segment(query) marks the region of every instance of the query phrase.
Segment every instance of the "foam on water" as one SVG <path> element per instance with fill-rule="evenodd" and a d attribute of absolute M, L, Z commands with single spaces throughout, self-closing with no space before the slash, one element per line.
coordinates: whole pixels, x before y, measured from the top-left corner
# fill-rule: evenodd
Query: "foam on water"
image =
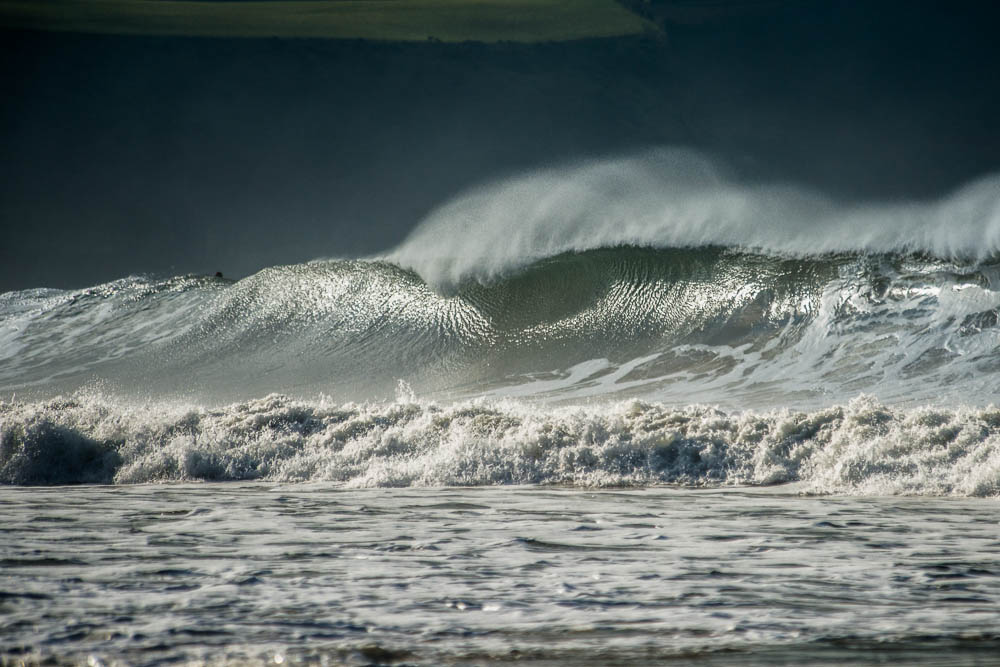
<path fill-rule="evenodd" d="M 244 665 L 500 664 L 607 667 L 643 664 L 752 665 L 919 665 L 980 666 L 994 663 L 1000 647 L 1000 574 L 995 501 L 981 499 L 829 498 L 787 494 L 785 489 L 618 489 L 599 491 L 561 487 L 349 489 L 329 484 L 263 483 L 0 488 L 5 540 L 0 545 L 4 631 L 0 636 L 0 661 L 13 664 Z"/>
<path fill-rule="evenodd" d="M 994 408 L 945 410 L 889 408 L 868 397 L 810 413 L 786 411 L 728 413 L 709 407 L 678 408 L 636 401 L 601 406 L 541 408 L 514 401 L 474 401 L 443 405 L 415 401 L 404 395 L 395 403 L 337 405 L 324 400 L 305 402 L 274 395 L 213 410 L 194 406 L 151 404 L 130 406 L 91 395 L 36 403 L 17 402 L 0 404 L 0 482 L 22 484 L 91 482 L 108 483 L 207 480 L 334 481 L 349 487 L 462 486 L 509 484 L 565 484 L 591 486 L 678 484 L 699 486 L 798 483 L 804 492 L 841 494 L 993 496 L 1000 493 L 1000 410 Z"/>

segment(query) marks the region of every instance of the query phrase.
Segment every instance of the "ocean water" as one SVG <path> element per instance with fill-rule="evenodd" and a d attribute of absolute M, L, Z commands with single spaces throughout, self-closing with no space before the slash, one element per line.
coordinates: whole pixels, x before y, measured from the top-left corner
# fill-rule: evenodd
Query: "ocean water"
<path fill-rule="evenodd" d="M 792 184 L 739 183 L 711 159 L 687 150 L 663 149 L 511 176 L 458 196 L 429 215 L 402 245 L 375 257 L 326 259 L 269 268 L 242 279 L 137 275 L 80 290 L 34 289 L 0 294 L 0 654 L 6 662 L 100 663 L 616 664 L 658 661 L 733 664 L 867 663 L 996 664 L 1000 661 L 1000 558 L 1000 176 L 987 176 L 935 201 L 843 203 Z"/>
<path fill-rule="evenodd" d="M 4 649 L 9 663 L 48 659 L 79 664 L 501 664 L 557 665 L 706 664 L 996 664 L 1000 650 L 1000 540 L 995 501 L 985 499 L 812 497 L 781 489 L 712 489 L 656 488 L 601 490 L 538 486 L 348 490 L 327 484 L 236 483 L 1 489 L 4 517 Z"/>

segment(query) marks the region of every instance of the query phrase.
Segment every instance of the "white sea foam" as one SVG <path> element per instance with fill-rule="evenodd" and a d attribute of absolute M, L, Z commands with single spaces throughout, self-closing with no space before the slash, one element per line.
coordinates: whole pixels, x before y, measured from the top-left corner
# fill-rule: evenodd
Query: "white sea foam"
<path fill-rule="evenodd" d="M 218 480 L 333 481 L 351 487 L 450 486 L 513 484 L 569 484 L 587 486 L 668 484 L 703 485 L 765 485 L 796 482 L 809 493 L 992 496 L 1000 494 L 1000 409 L 891 409 L 868 397 L 810 413 L 786 411 L 726 413 L 712 407 L 678 407 L 634 401 L 602 406 L 546 408 L 511 400 L 462 402 L 446 406 L 410 400 L 408 395 L 393 403 L 335 405 L 327 401 L 297 401 L 276 395 L 215 409 L 158 403 L 128 407 L 92 394 L 39 403 L 11 402 L 0 405 L 0 482 L 20 484 Z"/>
<path fill-rule="evenodd" d="M 768 253 L 805 256 L 839 252 L 884 253 L 924 253 L 944 259 L 982 261 L 1000 254 L 1000 175 L 987 176 L 938 201 L 843 205 L 805 188 L 785 185 L 747 185 L 737 182 L 712 160 L 690 150 L 660 149 L 622 158 L 587 162 L 520 175 L 468 191 L 432 212 L 388 258 L 415 271 L 431 284 L 446 289 L 470 279 L 490 281 L 544 258 L 564 253 L 616 246 L 693 247 L 716 245 Z"/>

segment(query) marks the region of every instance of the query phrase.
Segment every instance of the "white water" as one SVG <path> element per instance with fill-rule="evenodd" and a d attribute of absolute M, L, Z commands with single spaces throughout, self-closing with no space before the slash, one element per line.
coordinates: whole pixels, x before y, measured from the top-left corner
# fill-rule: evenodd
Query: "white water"
<path fill-rule="evenodd" d="M 238 483 L 25 489 L 0 487 L 3 514 L 0 662 L 111 665 L 215 664 L 244 665 L 507 664 L 547 666 L 716 665 L 992 665 L 1000 648 L 1000 548 L 995 501 L 959 499 L 810 498 L 768 490 L 631 489 L 597 492 L 543 487 L 349 490 L 322 484 L 287 485 Z"/>
<path fill-rule="evenodd" d="M 663 151 L 531 174 L 463 196 L 431 217 L 391 258 L 443 282 L 508 275 L 525 262 L 569 251 L 493 285 L 466 284 L 454 294 L 437 293 L 415 274 L 385 261 L 342 260 L 270 268 L 238 282 L 191 276 L 160 280 L 135 277 L 83 290 L 15 292 L 0 298 L 0 482 L 23 484 L 219 480 L 333 481 L 351 486 L 434 486 L 553 483 L 593 486 L 675 483 L 701 485 L 800 483 L 815 493 L 991 496 L 1000 488 L 995 408 L 1000 401 L 1000 265 L 972 261 L 996 253 L 998 178 L 987 178 L 938 203 L 846 208 L 797 189 L 737 186 L 709 161 L 688 151 Z M 774 255 L 836 251 L 854 253 L 796 261 Z M 390 400 L 400 379 L 416 392 L 403 402 Z M 915 250 L 963 261 L 905 255 Z"/>
<path fill-rule="evenodd" d="M 799 484 L 799 490 L 820 494 L 994 496 L 1000 494 L 1000 411 L 996 409 L 890 409 L 869 398 L 810 413 L 786 411 L 728 413 L 709 407 L 680 408 L 639 402 L 555 408 L 534 406 L 513 400 L 461 402 L 443 406 L 402 396 L 397 403 L 348 405 L 293 400 L 278 396 L 213 409 L 158 403 L 131 406 L 91 395 L 52 402 L 0 404 L 0 482 L 20 484 L 91 482 L 135 483 L 202 480 L 332 481 L 348 487 L 469 486 L 508 484 L 568 484 L 593 487 L 674 483 L 696 486 Z"/>

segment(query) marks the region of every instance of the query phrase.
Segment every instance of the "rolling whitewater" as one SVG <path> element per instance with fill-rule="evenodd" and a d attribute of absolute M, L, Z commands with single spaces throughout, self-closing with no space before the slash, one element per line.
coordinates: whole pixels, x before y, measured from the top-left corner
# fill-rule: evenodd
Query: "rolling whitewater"
<path fill-rule="evenodd" d="M 271 267 L 244 278 L 137 275 L 79 290 L 31 289 L 0 294 L 0 480 L 9 531 L 26 537 L 4 551 L 4 567 L 21 577 L 0 601 L 10 607 L 4 656 L 145 665 L 165 660 L 253 662 L 630 664 L 661 659 L 775 664 L 953 660 L 948 664 L 987 664 L 998 648 L 1000 581 L 995 503 L 1000 479 L 1000 176 L 986 176 L 936 200 L 845 203 L 793 184 L 742 182 L 713 159 L 688 150 L 660 149 L 513 175 L 460 194 L 425 218 L 401 245 L 378 255 Z M 69 505 L 58 490 L 21 488 L 82 483 Z M 116 547 L 144 557 L 115 562 Z M 63 594 L 73 571 L 87 572 Z M 252 620 L 266 606 L 270 623 Z"/>

